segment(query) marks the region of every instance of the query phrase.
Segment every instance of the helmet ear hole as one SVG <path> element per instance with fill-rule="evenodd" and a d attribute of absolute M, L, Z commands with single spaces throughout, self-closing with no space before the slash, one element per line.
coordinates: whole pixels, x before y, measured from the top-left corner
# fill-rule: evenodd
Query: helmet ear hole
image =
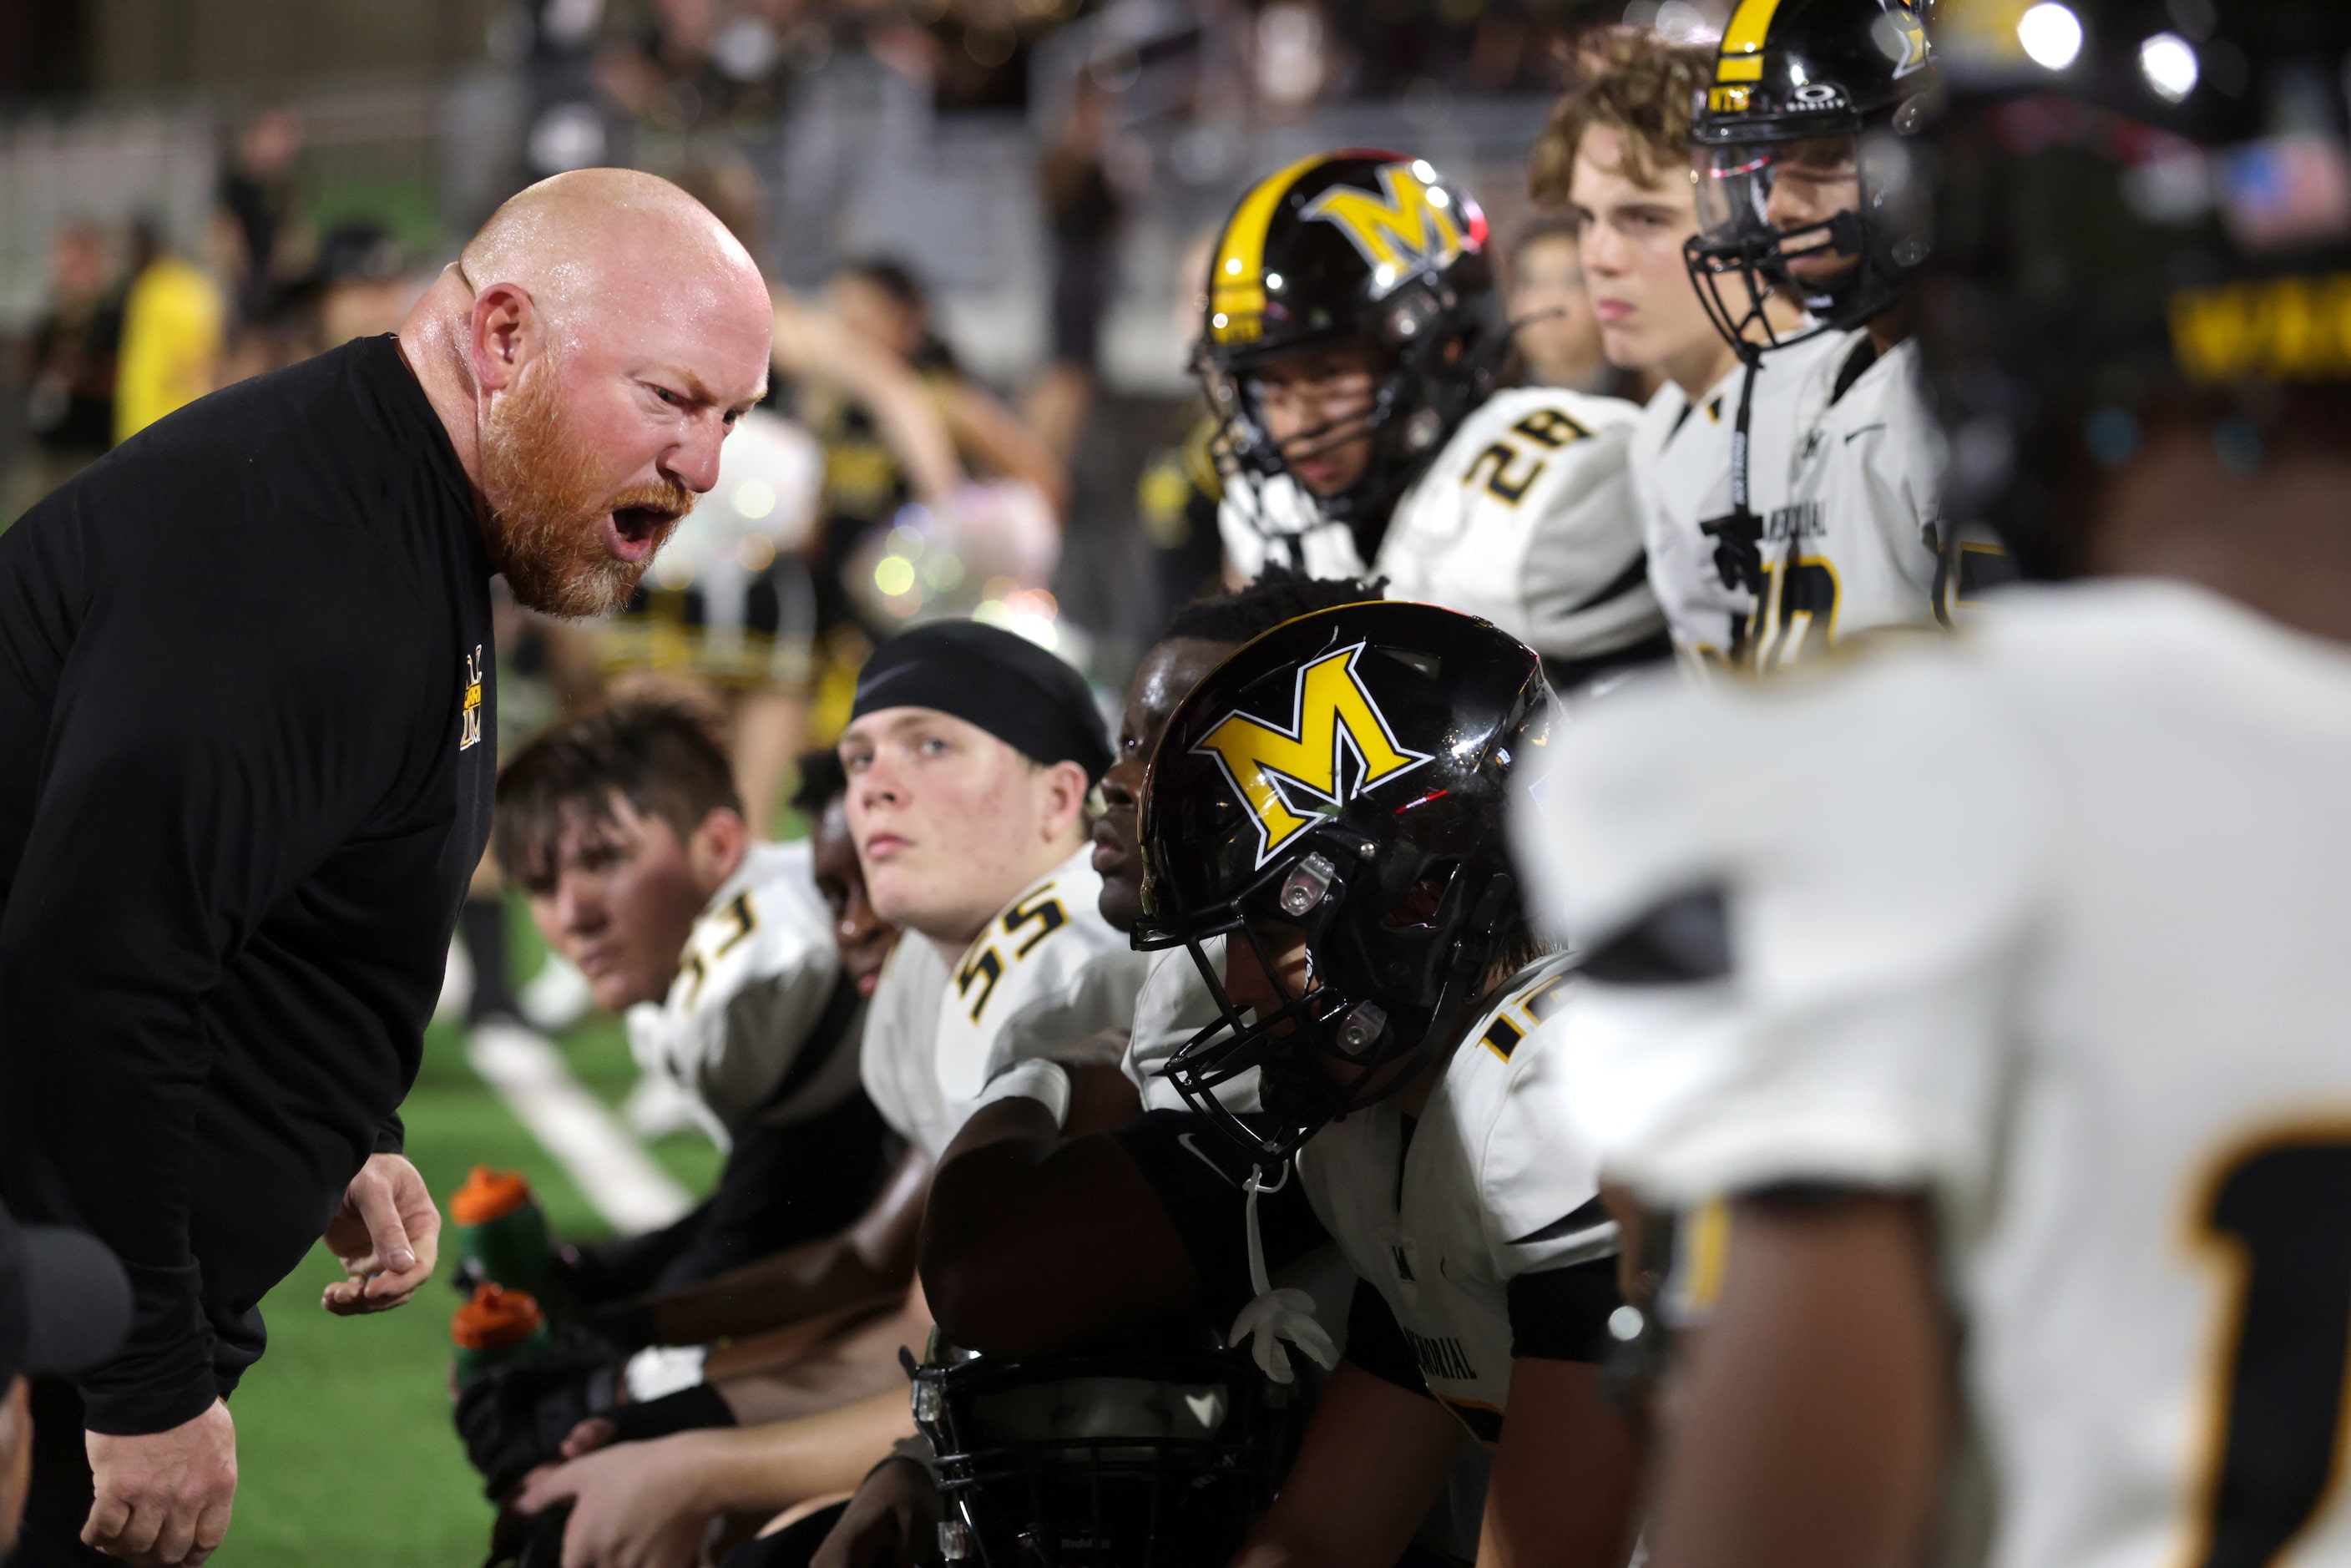
<path fill-rule="evenodd" d="M 1431 862 L 1383 915 L 1381 924 L 1384 928 L 1394 932 L 1433 926 L 1458 874 L 1460 863 L 1457 859 Z"/>

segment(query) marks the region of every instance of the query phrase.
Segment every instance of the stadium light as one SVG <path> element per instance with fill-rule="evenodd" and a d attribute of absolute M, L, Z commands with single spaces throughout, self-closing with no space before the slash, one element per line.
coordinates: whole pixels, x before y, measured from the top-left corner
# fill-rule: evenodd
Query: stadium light
<path fill-rule="evenodd" d="M 2043 0 L 2026 10 L 2017 23 L 2017 36 L 2023 49 L 2034 62 L 2049 71 L 2061 72 L 2072 66 L 2081 52 L 2085 39 L 2083 25 L 2074 10 L 2056 0 Z"/>
<path fill-rule="evenodd" d="M 2141 44 L 2138 54 L 2138 68 L 2149 89 L 2168 103 L 2182 102 L 2194 89 L 2201 73 L 2196 51 L 2185 38 L 2167 31 L 2150 37 Z"/>

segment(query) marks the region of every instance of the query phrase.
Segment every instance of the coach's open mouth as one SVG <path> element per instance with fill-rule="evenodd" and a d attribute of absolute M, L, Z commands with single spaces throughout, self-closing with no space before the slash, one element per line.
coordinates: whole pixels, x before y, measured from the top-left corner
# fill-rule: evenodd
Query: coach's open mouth
<path fill-rule="evenodd" d="M 674 513 L 656 507 L 639 506 L 616 508 L 610 516 L 608 546 L 616 559 L 633 564 L 646 559 L 659 545 L 675 517 Z"/>

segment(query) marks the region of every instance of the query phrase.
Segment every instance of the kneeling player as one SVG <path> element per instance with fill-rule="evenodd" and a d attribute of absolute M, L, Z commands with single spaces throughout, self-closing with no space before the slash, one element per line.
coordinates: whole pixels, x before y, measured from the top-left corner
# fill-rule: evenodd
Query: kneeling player
<path fill-rule="evenodd" d="M 1563 1000 L 1563 964 L 1530 963 L 1508 883 L 1498 883 L 1500 793 L 1514 761 L 1541 738 L 1541 685 L 1531 653 L 1479 622 L 1425 607 L 1365 603 L 1298 619 L 1246 646 L 1184 702 L 1157 746 L 1143 829 L 1154 882 L 1143 929 L 1189 947 L 1218 1026 L 1179 1057 L 1176 1076 L 1196 1113 L 1156 1113 L 1114 1136 L 1051 1144 L 1047 1118 L 1008 1103 L 981 1113 L 941 1168 L 962 1226 L 926 1233 L 923 1269 L 958 1341 L 1022 1357 L 1142 1323 L 1215 1296 L 1251 1272 L 1238 1184 L 1253 1161 L 1272 1171 L 1338 1107 L 1310 1071 L 1320 1034 L 1287 1014 L 1227 1040 L 1240 1009 L 1273 1005 L 1246 915 L 1259 899 L 1294 977 L 1302 931 L 1319 940 L 1315 1006 L 1360 1029 L 1384 1012 L 1357 1115 L 1306 1146 L 1306 1180 L 1263 1200 L 1265 1249 L 1278 1262 L 1314 1238 L 1275 1219 L 1300 1187 L 1366 1281 L 1349 1325 L 1349 1352 L 1260 1546 L 1315 1560 L 1393 1563 L 1415 1532 L 1471 1429 L 1500 1443 L 1488 1530 L 1573 1563 L 1621 1562 L 1631 1497 L 1630 1441 L 1602 1403 L 1593 1362 L 1613 1293 L 1614 1231 L 1598 1213 L 1588 1164 L 1559 1131 L 1541 1020 Z M 1266 1068 L 1263 1117 L 1231 1115 L 1221 1102 L 1254 1066 Z M 1376 1094 L 1392 1092 L 1427 1127 L 1404 1165 L 1406 1120 Z M 1338 967 L 1375 937 L 1387 946 L 1374 976 Z M 1360 759 L 1360 776 L 1317 774 L 1343 756 Z M 1527 1409 L 1513 1426 L 1500 1420 L 1514 1387 Z M 1285 799 L 1268 770 L 1309 782 Z M 1222 936 L 1236 953 L 1221 977 L 1213 944 Z"/>
<path fill-rule="evenodd" d="M 1551 702 L 1534 653 L 1489 626 L 1429 606 L 1353 605 L 1290 623 L 1251 644 L 1193 693 L 1167 727 L 1144 804 L 1142 841 L 1151 871 L 1139 940 L 1187 946 L 1219 1000 L 1222 1020 L 1176 1054 L 1167 1071 L 1180 1091 L 1271 1170 L 1294 1151 L 1296 1177 L 1360 1278 L 1346 1351 L 1280 1498 L 1240 1563 L 1393 1562 L 1471 1436 L 1496 1448 L 1484 1548 L 1511 1562 L 1620 1564 L 1632 1548 L 1635 1453 L 1596 1367 L 1614 1311 L 1615 1231 L 1597 1201 L 1595 1164 L 1563 1116 L 1552 1028 L 1575 981 L 1568 959 L 1542 956 L 1523 916 L 1503 845 L 1503 811 L 1514 780 L 1547 743 Z M 1251 1069 L 1260 1072 L 1264 1120 L 1253 1126 L 1226 1110 L 1214 1090 Z M 1206 946 L 1220 936 L 1227 948 L 1220 982 Z"/>
<path fill-rule="evenodd" d="M 688 1089 L 710 1128 L 732 1146 L 716 1195 L 674 1227 L 651 1236 L 569 1251 L 565 1283 L 583 1305 L 694 1281 L 851 1224 L 880 1186 L 894 1156 L 884 1125 L 860 1087 L 855 1063 L 862 997 L 878 969 L 887 933 L 860 932 L 861 944 L 842 953 L 815 873 L 813 841 L 778 845 L 749 841 L 726 757 L 697 718 L 681 705 L 638 700 L 580 717 L 538 737 L 502 770 L 496 831 L 499 861 L 528 895 L 533 918 L 550 945 L 583 970 L 600 1004 L 626 1015 L 639 1062 Z"/>

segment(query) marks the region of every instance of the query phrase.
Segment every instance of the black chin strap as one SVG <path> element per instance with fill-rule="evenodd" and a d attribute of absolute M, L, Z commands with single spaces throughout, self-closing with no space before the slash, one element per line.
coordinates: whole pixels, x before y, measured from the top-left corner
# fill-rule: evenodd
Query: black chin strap
<path fill-rule="evenodd" d="M 1762 520 L 1750 505 L 1750 462 L 1751 415 L 1761 352 L 1753 346 L 1742 344 L 1739 351 L 1744 369 L 1732 435 L 1730 471 L 1731 507 L 1729 514 L 1701 523 L 1701 530 L 1715 541 L 1714 559 L 1720 581 L 1728 588 L 1744 587 L 1755 599 L 1760 615 L 1764 585 L 1761 551 Z M 1757 615 L 1732 616 L 1730 652 L 1734 661 L 1743 654 Z"/>

